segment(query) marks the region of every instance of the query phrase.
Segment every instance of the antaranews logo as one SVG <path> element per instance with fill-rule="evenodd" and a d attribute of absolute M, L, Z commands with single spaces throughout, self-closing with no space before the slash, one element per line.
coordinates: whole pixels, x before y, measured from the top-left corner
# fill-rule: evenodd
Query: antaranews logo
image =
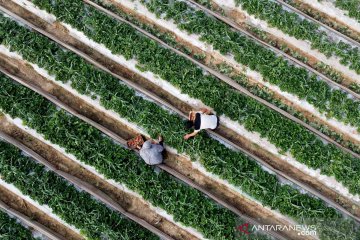
<path fill-rule="evenodd" d="M 251 225 L 251 227 L 249 223 L 245 223 L 238 226 L 237 225 L 237 229 L 241 234 L 245 235 L 249 235 L 255 232 L 264 231 L 277 231 L 275 232 L 284 231 L 297 231 L 298 235 L 307 236 L 317 236 L 317 230 L 315 225 Z"/>
<path fill-rule="evenodd" d="M 247 235 L 248 235 L 250 234 L 249 229 L 249 223 L 245 223 L 237 227 L 237 231 L 238 230 L 243 233 Z"/>

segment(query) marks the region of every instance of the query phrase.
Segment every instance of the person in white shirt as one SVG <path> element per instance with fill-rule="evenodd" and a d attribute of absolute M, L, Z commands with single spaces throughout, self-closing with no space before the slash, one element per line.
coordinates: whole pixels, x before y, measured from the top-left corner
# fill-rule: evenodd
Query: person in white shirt
<path fill-rule="evenodd" d="M 194 129 L 193 133 L 187 134 L 184 137 L 185 141 L 186 140 L 194 136 L 203 129 L 212 129 L 212 130 L 216 129 L 219 125 L 219 119 L 216 115 L 212 114 L 210 110 L 204 108 L 199 111 L 190 111 L 189 115 L 189 119 L 186 123 L 186 127 L 187 129 L 194 128 Z"/>

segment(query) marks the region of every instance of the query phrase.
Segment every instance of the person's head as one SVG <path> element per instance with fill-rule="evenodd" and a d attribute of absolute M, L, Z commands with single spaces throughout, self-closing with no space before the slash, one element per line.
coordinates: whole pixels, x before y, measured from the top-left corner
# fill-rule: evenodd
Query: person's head
<path fill-rule="evenodd" d="M 194 126 L 194 122 L 190 120 L 188 120 L 187 122 L 186 120 L 185 127 L 187 129 L 189 129 L 193 127 Z"/>

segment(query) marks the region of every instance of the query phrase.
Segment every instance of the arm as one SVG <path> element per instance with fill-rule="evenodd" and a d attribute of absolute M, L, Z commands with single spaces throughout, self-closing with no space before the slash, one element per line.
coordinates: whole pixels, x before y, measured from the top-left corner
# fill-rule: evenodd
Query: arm
<path fill-rule="evenodd" d="M 186 134 L 184 137 L 185 141 L 186 140 L 190 138 L 195 136 L 198 132 L 199 131 L 194 131 L 194 132 L 190 134 Z"/>
<path fill-rule="evenodd" d="M 208 115 L 212 113 L 211 112 L 210 110 L 205 108 L 201 108 L 200 111 L 204 114 Z"/>
<path fill-rule="evenodd" d="M 195 111 L 190 111 L 189 113 L 188 120 L 191 120 L 191 114 Z"/>

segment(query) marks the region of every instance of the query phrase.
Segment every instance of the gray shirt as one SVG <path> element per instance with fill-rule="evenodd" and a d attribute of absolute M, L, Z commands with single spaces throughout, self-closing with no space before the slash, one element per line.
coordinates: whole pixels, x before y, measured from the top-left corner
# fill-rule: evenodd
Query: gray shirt
<path fill-rule="evenodd" d="M 162 145 L 158 144 L 154 144 L 153 145 L 152 140 L 147 140 L 143 145 L 141 149 L 140 150 L 140 155 L 146 163 L 150 165 L 154 165 L 162 163 L 163 159 L 162 152 L 164 151 L 164 147 Z"/>

